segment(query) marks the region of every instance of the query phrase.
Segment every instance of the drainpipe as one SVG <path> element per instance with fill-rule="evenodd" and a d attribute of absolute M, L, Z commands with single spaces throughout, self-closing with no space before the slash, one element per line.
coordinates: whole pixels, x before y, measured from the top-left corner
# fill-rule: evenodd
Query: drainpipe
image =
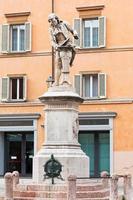
<path fill-rule="evenodd" d="M 55 64 L 54 60 L 55 62 L 54 53 L 54 48 L 52 46 L 52 82 L 54 82 L 55 78 L 55 74 L 54 76 L 55 72 Z M 52 0 L 52 13 L 54 13 L 54 0 Z"/>

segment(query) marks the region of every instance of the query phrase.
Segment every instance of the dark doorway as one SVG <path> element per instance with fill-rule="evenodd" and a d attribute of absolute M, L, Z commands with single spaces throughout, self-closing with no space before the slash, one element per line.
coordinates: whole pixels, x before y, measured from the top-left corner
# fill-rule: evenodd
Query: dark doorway
<path fill-rule="evenodd" d="M 81 145 L 82 150 L 83 150 L 90 159 L 90 176 L 93 177 L 99 177 L 101 172 L 104 171 L 108 171 L 109 174 L 110 172 L 110 146 L 109 131 L 80 131 L 79 134 L 79 142 Z"/>
<path fill-rule="evenodd" d="M 9 132 L 5 134 L 5 172 L 9 171 L 11 172 L 16 170 L 19 171 L 20 175 L 23 176 L 31 176 L 32 174 L 32 161 L 34 153 L 34 136 L 33 132 L 19 132 L 13 133 L 14 132 Z"/>

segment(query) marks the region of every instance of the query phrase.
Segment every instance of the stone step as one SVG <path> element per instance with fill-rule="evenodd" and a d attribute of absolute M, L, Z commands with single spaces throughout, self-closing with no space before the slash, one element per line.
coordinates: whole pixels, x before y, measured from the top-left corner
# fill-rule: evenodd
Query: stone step
<path fill-rule="evenodd" d="M 67 193 L 66 192 L 54 191 L 48 191 L 50 192 L 44 191 L 14 191 L 14 197 L 31 197 L 46 198 L 65 198 L 67 197 Z M 85 191 L 80 192 L 82 191 L 76 193 L 77 198 L 101 198 L 108 197 L 109 195 L 109 190 L 102 190 L 98 191 L 89 191 L 83 192 Z"/>
<path fill-rule="evenodd" d="M 67 191 L 67 187 L 66 185 L 60 186 L 62 185 L 49 185 L 51 186 L 40 184 L 30 184 L 26 185 L 21 184 L 17 185 L 17 190 L 22 191 Z M 88 184 L 86 185 L 77 185 L 77 191 L 93 191 L 102 190 L 104 189 L 102 184 L 92 185 L 88 185 Z"/>
<path fill-rule="evenodd" d="M 66 185 L 60 186 L 62 185 L 50 185 L 50 186 L 42 184 L 26 184 L 28 185 L 24 184 L 18 184 L 16 188 L 17 190 L 22 191 L 67 191 L 67 187 Z"/>
<path fill-rule="evenodd" d="M 60 200 L 57 198 L 52 199 L 54 198 L 38 198 L 34 197 L 36 198 L 26 197 L 15 197 L 14 200 Z M 93 200 L 109 200 L 109 198 L 93 198 Z M 92 198 L 87 198 L 81 199 L 77 198 L 77 200 L 92 200 Z M 62 200 L 67 200 L 67 198 L 63 199 L 59 199 Z M 5 198 L 1 199 L 4 200 L 4 199 Z"/>
<path fill-rule="evenodd" d="M 15 197 L 14 200 L 67 200 L 67 198 L 63 199 L 65 198 L 62 199 L 56 198 L 40 198 L 34 197 L 36 198 L 28 197 Z"/>
<path fill-rule="evenodd" d="M 51 192 L 50 190 L 50 192 L 44 191 L 14 191 L 13 195 L 15 196 L 13 197 L 31 197 L 46 198 L 65 198 L 67 197 L 67 193 L 66 192 L 62 192 L 58 191 L 57 192 L 55 191 Z"/>
<path fill-rule="evenodd" d="M 82 191 L 78 192 L 77 191 L 76 197 L 79 198 L 104 198 L 109 196 L 110 194 L 109 190 L 102 190 L 98 191 L 89 191 L 83 192 L 85 191 L 80 192 Z"/>
<path fill-rule="evenodd" d="M 86 198 L 82 199 L 77 198 L 77 200 L 110 200 L 109 196 L 107 199 L 107 197 L 105 198 L 92 198 L 94 199 L 90 198 Z"/>
<path fill-rule="evenodd" d="M 103 185 L 99 184 L 95 185 L 77 185 L 77 191 L 92 191 L 103 190 L 104 189 Z"/>
<path fill-rule="evenodd" d="M 77 198 L 77 200 L 110 200 L 110 198 L 108 197 L 104 198 L 92 198 L 94 199 L 90 198 L 85 198 L 81 199 Z"/>

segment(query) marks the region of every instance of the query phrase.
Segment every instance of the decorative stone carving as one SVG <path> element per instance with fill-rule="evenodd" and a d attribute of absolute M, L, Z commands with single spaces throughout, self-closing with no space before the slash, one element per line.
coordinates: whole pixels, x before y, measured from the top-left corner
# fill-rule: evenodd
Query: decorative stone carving
<path fill-rule="evenodd" d="M 72 29 L 68 23 L 59 19 L 59 17 L 53 13 L 51 13 L 48 17 L 48 21 L 50 24 L 49 32 L 50 32 L 52 46 L 54 47 L 56 58 L 56 68 L 55 81 L 54 86 L 57 86 L 61 84 L 66 84 L 70 85 L 69 76 L 69 69 L 72 64 L 75 57 L 75 50 L 74 46 L 72 42 L 72 36 L 76 39 L 78 39 L 78 36 L 76 31 Z M 61 74 L 62 75 L 62 79 L 60 82 Z"/>
<path fill-rule="evenodd" d="M 79 125 L 79 121 L 78 117 L 76 118 L 74 118 L 73 125 L 73 137 L 77 139 L 78 141 L 78 137 Z"/>
<path fill-rule="evenodd" d="M 47 161 L 52 153 L 56 158 L 63 166 L 62 171 L 62 175 L 64 183 L 66 182 L 69 175 L 74 174 L 79 177 L 84 177 L 89 176 L 89 159 L 87 155 L 83 152 L 78 141 L 78 116 L 79 104 L 83 102 L 83 100 L 75 91 L 72 87 L 69 80 L 69 69 L 73 62 L 75 54 L 74 46 L 71 39 L 70 34 L 74 36 L 74 38 L 78 38 L 76 32 L 73 31 L 67 23 L 62 21 L 53 13 L 49 15 L 48 20 L 50 24 L 50 31 L 52 46 L 54 47 L 56 54 L 57 71 L 56 72 L 55 83 L 49 88 L 47 92 L 42 95 L 39 99 L 45 104 L 45 140 L 43 145 L 39 152 L 34 156 L 33 163 L 33 180 L 36 182 L 43 182 L 43 171 L 42 167 Z M 45 182 L 50 184 L 48 178 Z M 59 183 L 63 180 L 55 180 Z M 62 80 L 59 79 L 62 77 Z"/>

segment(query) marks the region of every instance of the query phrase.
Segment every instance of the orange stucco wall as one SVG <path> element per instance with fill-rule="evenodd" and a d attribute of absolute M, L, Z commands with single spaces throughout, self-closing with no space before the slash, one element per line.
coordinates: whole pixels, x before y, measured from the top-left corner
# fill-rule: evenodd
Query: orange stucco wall
<path fill-rule="evenodd" d="M 129 120 L 133 118 L 133 108 L 132 103 L 130 104 L 120 104 L 114 103 L 116 104 L 99 104 L 89 105 L 85 104 L 80 106 L 80 111 L 85 112 L 104 112 L 108 111 L 109 112 L 114 112 L 114 110 L 117 114 L 116 118 L 114 120 L 113 135 L 114 143 L 113 145 L 114 151 L 132 151 L 133 149 L 133 141 L 132 137 L 133 137 L 132 133 L 133 129 L 133 124 L 128 122 L 130 121 Z"/>
<path fill-rule="evenodd" d="M 60 18 L 66 20 L 72 25 L 74 18 L 78 18 L 79 14 L 75 7 L 79 7 L 105 5 L 101 13 L 107 18 L 107 26 L 106 28 L 107 32 L 106 47 L 99 50 L 77 50 L 77 54 L 70 74 L 72 82 L 74 74 L 77 74 L 81 71 L 99 71 L 107 74 L 107 103 L 91 102 L 86 103 L 80 106 L 80 112 L 91 112 L 112 111 L 117 113 L 117 116 L 114 120 L 114 128 L 113 132 L 114 138 L 114 151 L 133 151 L 133 128 L 132 121 L 133 117 L 132 90 L 133 80 L 132 76 L 133 64 L 133 26 L 132 22 L 133 14 L 132 9 L 133 5 L 133 1 L 120 0 L 122 1 L 114 0 L 71 0 L 70 2 L 67 0 L 54 0 L 55 7 L 55 11 Z M 0 57 L 0 78 L 9 74 L 26 74 L 28 78 L 28 96 L 27 103 L 13 104 L 0 103 L 0 114 L 21 113 L 34 113 L 38 112 L 42 115 L 38 122 L 38 149 L 40 148 L 44 138 L 44 129 L 40 126 L 43 124 L 44 116 L 43 105 L 34 103 L 37 99 L 40 96 L 47 90 L 46 79 L 52 73 L 51 49 L 49 38 L 47 16 L 51 12 L 52 4 L 51 6 L 52 0 L 20 0 L 7 0 L 0 0 L 0 6 L 1 10 L 0 15 L 0 25 L 7 23 L 7 20 L 4 14 L 30 11 L 31 13 L 28 19 L 32 24 L 32 50 L 30 53 L 22 54 L 3 55 L 1 52 Z M 125 99 L 125 102 L 121 102 L 121 99 Z M 108 102 L 113 101 L 113 104 Z"/>

